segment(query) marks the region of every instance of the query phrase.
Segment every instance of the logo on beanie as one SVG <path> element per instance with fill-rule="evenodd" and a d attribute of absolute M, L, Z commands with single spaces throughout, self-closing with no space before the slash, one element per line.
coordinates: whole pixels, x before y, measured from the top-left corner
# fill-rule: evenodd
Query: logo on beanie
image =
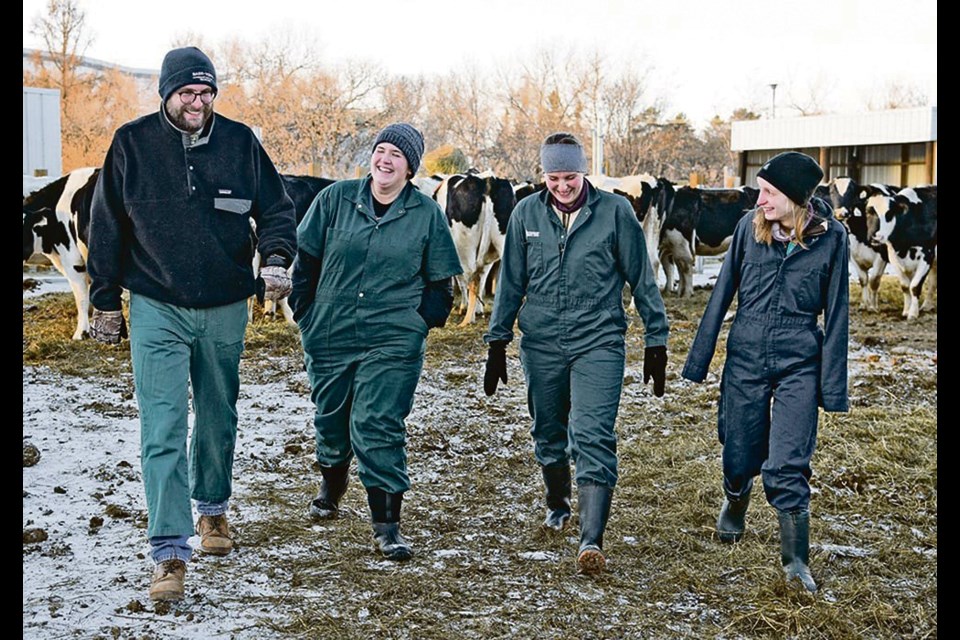
<path fill-rule="evenodd" d="M 191 75 L 194 80 L 200 83 L 211 83 L 215 82 L 214 75 L 206 71 L 194 71 Z"/>

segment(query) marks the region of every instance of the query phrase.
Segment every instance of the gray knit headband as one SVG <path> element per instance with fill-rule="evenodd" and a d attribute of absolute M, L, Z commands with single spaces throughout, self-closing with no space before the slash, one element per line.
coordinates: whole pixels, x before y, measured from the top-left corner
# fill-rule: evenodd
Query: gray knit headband
<path fill-rule="evenodd" d="M 582 146 L 574 144 L 560 144 L 542 145 L 540 151 L 541 165 L 544 173 L 568 172 L 587 173 L 587 163 L 585 153 Z"/>

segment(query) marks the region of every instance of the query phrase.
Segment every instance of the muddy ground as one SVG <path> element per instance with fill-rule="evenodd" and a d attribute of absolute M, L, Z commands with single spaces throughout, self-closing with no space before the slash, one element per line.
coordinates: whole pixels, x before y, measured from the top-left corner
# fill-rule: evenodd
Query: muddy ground
<path fill-rule="evenodd" d="M 250 327 L 242 369 L 240 425 L 230 517 L 239 547 L 229 558 L 195 557 L 188 570 L 186 600 L 175 605 L 152 604 L 146 596 L 150 571 L 138 449 L 138 424 L 127 349 L 73 341 L 73 303 L 65 293 L 23 299 L 23 442 L 36 447 L 40 461 L 23 469 L 23 636 L 33 638 L 786 638 L 925 638 L 937 636 L 937 314 L 909 323 L 899 318 L 899 288 L 884 283 L 882 314 L 851 313 L 850 414 L 822 414 L 814 468 L 811 567 L 822 588 L 814 597 L 789 586 L 781 579 L 775 512 L 757 495 L 748 517 L 748 533 L 739 545 L 719 543 L 712 527 L 721 501 L 719 444 L 716 439 L 716 402 L 723 344 L 706 383 L 697 386 L 678 377 L 708 292 L 699 289 L 691 300 L 666 299 L 672 325 L 667 395 L 658 400 L 642 382 L 642 330 L 635 324 L 628 333 L 628 363 L 619 423 L 621 477 L 605 542 L 610 571 L 596 579 L 575 574 L 576 520 L 564 535 L 546 535 L 540 528 L 542 491 L 530 441 L 522 376 L 515 350 L 510 351 L 510 384 L 492 399 L 482 395 L 482 324 L 432 331 L 415 409 L 408 422 L 410 475 L 414 487 L 404 502 L 403 529 L 415 547 L 416 558 L 401 565 L 381 561 L 372 551 L 364 491 L 353 477 L 340 520 L 319 524 L 308 519 L 307 506 L 319 482 L 313 459 L 311 410 L 296 332 L 279 321 L 258 320 Z"/>

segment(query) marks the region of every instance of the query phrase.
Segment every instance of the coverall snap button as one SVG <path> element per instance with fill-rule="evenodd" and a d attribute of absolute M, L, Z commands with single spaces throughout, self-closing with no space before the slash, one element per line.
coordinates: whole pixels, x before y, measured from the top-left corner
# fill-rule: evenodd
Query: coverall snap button
<path fill-rule="evenodd" d="M 359 295 L 360 298 L 363 298 L 364 297 L 364 293 L 362 292 L 360 292 Z"/>

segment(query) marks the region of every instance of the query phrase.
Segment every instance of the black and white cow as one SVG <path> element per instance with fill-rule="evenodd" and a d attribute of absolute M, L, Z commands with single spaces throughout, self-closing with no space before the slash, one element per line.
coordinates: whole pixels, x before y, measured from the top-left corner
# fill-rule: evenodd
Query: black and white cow
<path fill-rule="evenodd" d="M 647 174 L 618 178 L 619 185 L 613 188 L 613 192 L 628 199 L 643 230 L 649 260 L 655 277 L 660 271 L 659 245 L 662 225 L 665 214 L 664 205 L 666 201 L 663 190 L 672 186 L 668 181 L 656 178 Z"/>
<path fill-rule="evenodd" d="M 297 226 L 302 221 L 317 195 L 325 188 L 337 181 L 332 179 L 301 175 L 280 174 L 284 190 L 294 203 Z M 295 325 L 293 313 L 286 298 L 275 301 L 264 301 L 265 313 L 274 316 L 278 307 L 288 324 Z M 257 250 L 254 255 L 253 264 L 254 276 L 258 274 L 262 257 Z M 253 305 L 252 298 L 248 306 L 248 318 L 252 321 Z M 254 235 L 256 232 L 255 222 L 251 219 L 251 225 Z M 288 271 L 292 272 L 292 264 Z"/>
<path fill-rule="evenodd" d="M 931 279 L 923 304 L 923 310 L 933 310 L 937 279 L 937 186 L 903 188 L 895 196 L 875 195 L 868 198 L 866 206 L 867 222 L 871 240 L 886 243 L 890 261 L 901 282 L 904 297 L 903 316 L 909 320 L 919 317 L 920 308 L 919 299 L 924 282 L 929 275 Z"/>
<path fill-rule="evenodd" d="M 521 182 L 513 186 L 514 191 L 517 202 L 525 198 L 544 190 L 546 186 L 544 182 L 535 183 L 525 182 Z"/>
<path fill-rule="evenodd" d="M 893 196 L 898 188 L 887 185 L 875 184 L 862 186 L 846 176 L 832 180 L 828 188 L 828 198 L 834 209 L 834 216 L 847 227 L 849 240 L 851 263 L 858 277 L 862 290 L 860 309 L 879 311 L 879 286 L 888 262 L 887 245 L 882 243 L 872 243 L 869 239 L 870 233 L 867 227 L 866 203 L 869 198 L 875 196 Z"/>
<path fill-rule="evenodd" d="M 759 190 L 749 187 L 742 187 L 735 189 L 705 189 L 694 187 L 682 187 L 675 192 L 663 222 L 660 241 L 660 259 L 666 278 L 666 291 L 673 288 L 673 270 L 675 266 L 679 274 L 678 295 L 683 296 L 692 295 L 695 256 L 717 256 L 723 254 L 729 247 L 736 225 L 743 216 L 756 206 Z"/>
<path fill-rule="evenodd" d="M 490 271 L 502 255 L 504 239 L 509 218 L 516 204 L 516 197 L 510 181 L 486 174 L 456 174 L 445 179 L 434 194 L 436 201 L 444 209 L 463 270 L 463 274 L 457 278 L 461 294 L 461 312 L 465 314 L 459 326 L 463 327 L 475 321 L 475 313 L 484 311 L 482 297 Z"/>
<path fill-rule="evenodd" d="M 89 284 L 86 271 L 87 243 L 89 230 L 90 208 L 93 192 L 100 170 L 99 168 L 83 168 L 72 171 L 23 198 L 23 262 L 29 259 L 33 253 L 43 253 L 68 281 L 75 299 L 77 314 L 77 324 L 73 339 L 80 340 L 89 330 Z"/>
<path fill-rule="evenodd" d="M 316 196 L 325 188 L 336 182 L 336 180 L 311 176 L 281 174 L 281 178 L 285 191 L 294 203 L 297 223 L 299 225 Z"/>

